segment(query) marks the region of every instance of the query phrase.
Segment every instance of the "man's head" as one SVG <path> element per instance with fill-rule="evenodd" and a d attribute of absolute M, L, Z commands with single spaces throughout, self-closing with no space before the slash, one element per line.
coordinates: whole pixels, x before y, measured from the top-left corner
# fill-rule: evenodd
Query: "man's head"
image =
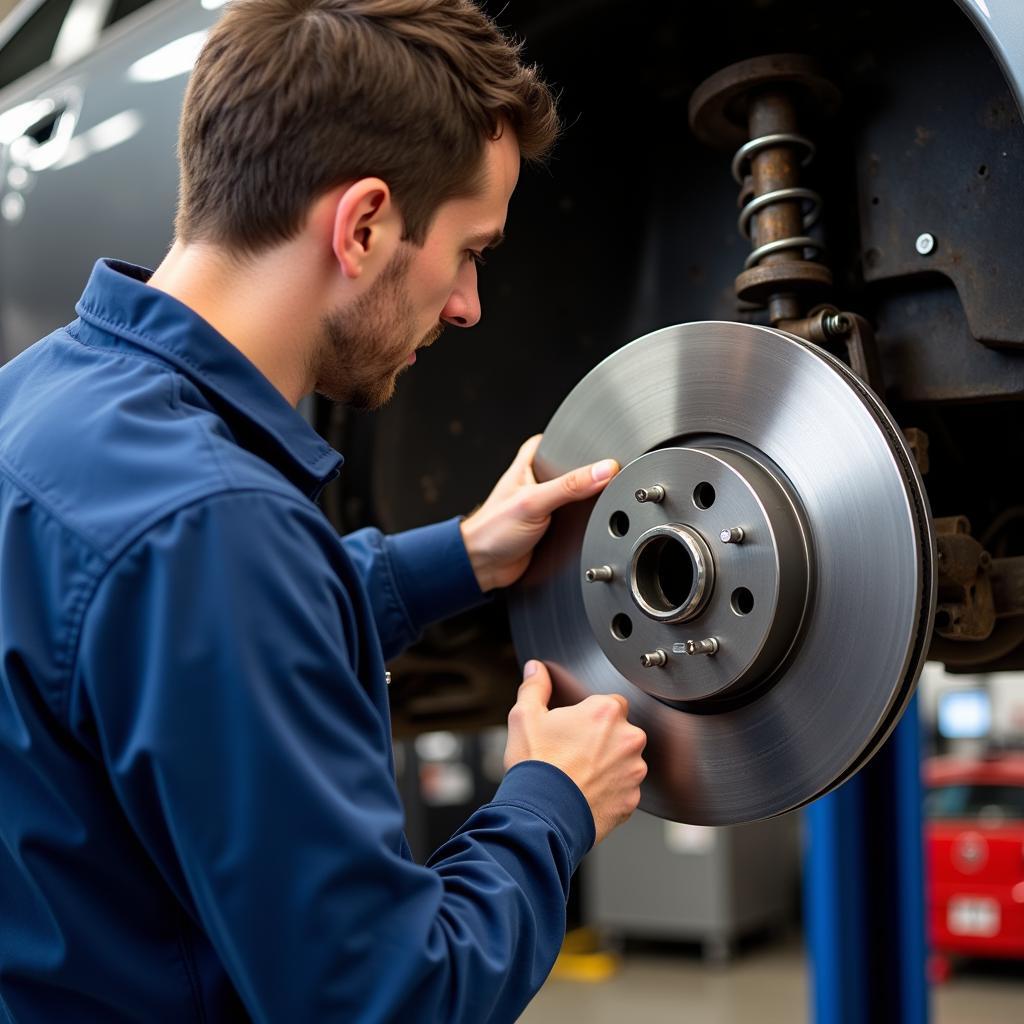
<path fill-rule="evenodd" d="M 444 323 L 471 327 L 479 318 L 475 258 L 500 237 L 521 158 L 541 159 L 557 135 L 558 121 L 550 92 L 511 44 L 470 0 L 235 0 L 212 31 L 192 75 L 183 111 L 179 143 L 182 176 L 176 234 L 182 243 L 203 243 L 250 262 L 297 241 L 321 248 L 334 276 L 324 298 L 317 343 L 307 355 L 309 377 L 326 395 L 366 407 L 377 406 L 391 395 L 396 374 L 411 361 L 417 346 L 430 343 Z"/>

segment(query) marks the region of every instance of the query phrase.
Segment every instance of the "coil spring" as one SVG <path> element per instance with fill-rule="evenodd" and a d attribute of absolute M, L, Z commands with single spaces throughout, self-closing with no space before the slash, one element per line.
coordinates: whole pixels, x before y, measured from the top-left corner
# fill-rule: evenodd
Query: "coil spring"
<path fill-rule="evenodd" d="M 819 220 L 822 209 L 822 196 L 813 190 L 801 187 L 790 187 L 773 190 L 752 199 L 741 208 L 737 224 L 740 233 L 754 244 L 751 220 L 759 211 L 776 202 L 798 200 L 804 205 L 803 226 L 805 232 Z M 737 183 L 743 185 L 747 166 L 752 158 L 762 150 L 784 144 L 801 147 L 804 151 L 802 166 L 807 166 L 814 157 L 816 149 L 812 141 L 803 136 L 791 133 L 772 133 L 750 140 L 737 150 L 732 160 L 732 174 Z M 748 270 L 767 256 L 780 251 L 812 249 L 820 259 L 824 252 L 822 245 L 806 234 L 779 239 L 756 246 L 746 258 L 744 269 Z"/>

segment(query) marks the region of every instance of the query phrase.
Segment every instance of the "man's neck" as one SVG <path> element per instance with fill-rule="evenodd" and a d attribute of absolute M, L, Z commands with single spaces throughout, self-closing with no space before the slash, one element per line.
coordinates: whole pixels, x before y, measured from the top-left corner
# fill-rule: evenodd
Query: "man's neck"
<path fill-rule="evenodd" d="M 309 380 L 310 346 L 315 338 L 317 325 L 310 321 L 310 311 L 316 307 L 311 295 L 307 303 L 302 297 L 303 277 L 288 253 L 274 252 L 245 263 L 230 258 L 220 250 L 201 243 L 185 244 L 177 240 L 148 283 L 182 302 L 207 321 L 253 363 L 294 407 L 312 390 L 313 381 Z"/>

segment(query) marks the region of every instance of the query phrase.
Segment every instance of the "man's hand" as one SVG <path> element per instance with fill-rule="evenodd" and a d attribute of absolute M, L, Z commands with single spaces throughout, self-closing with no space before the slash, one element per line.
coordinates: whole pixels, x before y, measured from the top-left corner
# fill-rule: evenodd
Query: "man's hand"
<path fill-rule="evenodd" d="M 549 673 L 541 662 L 529 661 L 525 669 L 525 678 L 508 719 L 509 731 L 504 761 L 506 770 L 523 760 L 540 760 L 554 765 L 566 773 L 581 790 L 592 811 L 596 833 L 595 844 L 632 815 L 640 799 L 640 784 L 648 773 L 642 754 L 646 741 L 645 732 L 627 721 L 628 702 L 622 695 L 591 695 L 573 707 L 548 709 L 552 686 Z"/>
<path fill-rule="evenodd" d="M 532 471 L 532 463 L 542 435 L 535 435 L 523 444 L 511 466 L 500 479 L 486 501 L 461 524 L 462 535 L 474 572 L 483 591 L 510 585 L 520 578 L 528 566 L 533 550 L 549 526 L 551 513 L 567 503 L 593 497 L 603 489 L 619 469 L 615 460 L 606 460 L 574 470 L 544 483 L 537 483 Z"/>

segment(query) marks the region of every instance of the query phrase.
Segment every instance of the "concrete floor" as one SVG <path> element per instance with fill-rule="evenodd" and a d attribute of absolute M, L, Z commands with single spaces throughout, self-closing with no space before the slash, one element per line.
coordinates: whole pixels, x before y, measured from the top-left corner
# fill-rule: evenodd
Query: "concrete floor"
<path fill-rule="evenodd" d="M 796 1024 L 809 1020 L 807 964 L 798 942 L 779 946 L 762 946 L 742 953 L 731 965 L 720 968 L 706 967 L 696 954 L 664 948 L 626 951 L 617 974 L 605 982 L 575 982 L 550 979 L 521 1018 L 519 1024 L 564 1024 L 569 1020 L 595 1024 L 621 1024 L 628 1022 L 687 1024 Z M 933 990 L 931 1024 L 1021 1024 L 1024 1020 L 1024 963 L 977 963 L 961 964 L 950 980 Z"/>

